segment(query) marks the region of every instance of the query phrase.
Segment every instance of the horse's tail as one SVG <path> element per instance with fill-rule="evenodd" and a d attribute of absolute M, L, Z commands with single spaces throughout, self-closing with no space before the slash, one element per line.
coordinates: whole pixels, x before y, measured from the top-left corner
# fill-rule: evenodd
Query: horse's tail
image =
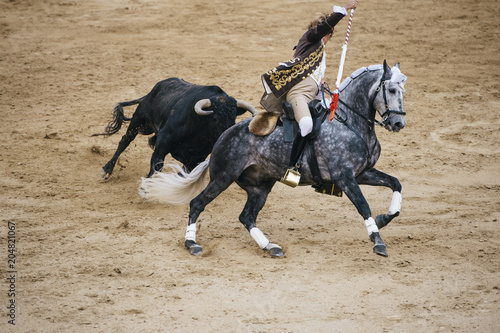
<path fill-rule="evenodd" d="M 114 116 L 113 120 L 109 122 L 105 129 L 104 133 L 98 133 L 91 136 L 97 136 L 101 135 L 108 136 L 112 135 L 118 132 L 121 128 L 123 121 L 129 121 L 133 118 L 129 118 L 124 115 L 123 107 L 138 104 L 143 100 L 146 96 L 141 97 L 141 98 L 130 101 L 123 102 L 118 104 L 114 109 L 113 117 Z"/>
<path fill-rule="evenodd" d="M 173 170 L 167 173 L 163 172 L 155 172 L 151 178 L 143 178 L 139 190 L 139 195 L 146 199 L 175 205 L 184 204 L 188 202 L 198 195 L 205 187 L 204 179 L 208 170 L 209 162 L 209 157 L 201 163 L 188 174 L 183 168 L 175 164 L 168 164 L 163 167 L 169 167 Z"/>

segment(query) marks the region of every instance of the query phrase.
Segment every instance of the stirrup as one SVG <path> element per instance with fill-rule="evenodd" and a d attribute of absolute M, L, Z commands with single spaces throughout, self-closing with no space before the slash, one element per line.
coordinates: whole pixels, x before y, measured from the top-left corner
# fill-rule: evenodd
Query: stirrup
<path fill-rule="evenodd" d="M 299 184 L 301 176 L 299 172 L 296 168 L 297 167 L 292 167 L 288 169 L 287 170 L 284 176 L 279 180 L 283 183 L 292 187 L 295 187 Z"/>
<path fill-rule="evenodd" d="M 295 187 L 299 184 L 301 176 L 299 170 L 304 152 L 307 146 L 309 140 L 309 136 L 302 137 L 300 131 L 296 137 L 292 145 L 292 150 L 290 154 L 290 163 L 294 166 L 288 168 L 285 174 L 280 181 L 289 186 Z"/>

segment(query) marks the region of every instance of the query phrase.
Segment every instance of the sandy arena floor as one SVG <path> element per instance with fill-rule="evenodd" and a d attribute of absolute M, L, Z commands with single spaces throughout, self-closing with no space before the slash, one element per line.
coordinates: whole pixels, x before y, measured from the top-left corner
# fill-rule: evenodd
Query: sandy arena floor
<path fill-rule="evenodd" d="M 214 201 L 201 216 L 198 240 L 204 247 L 203 257 L 193 257 L 182 247 L 189 206 L 168 206 L 144 201 L 137 193 L 140 178 L 147 174 L 151 152 L 145 136 L 138 137 L 121 158 L 112 177 L 107 182 L 100 178 L 100 169 L 112 155 L 124 130 L 109 138 L 89 136 L 104 129 L 116 103 L 142 97 L 160 80 L 175 76 L 197 84 L 218 84 L 229 94 L 258 106 L 262 88 L 259 75 L 292 56 L 292 49 L 309 21 L 332 6 L 330 1 L 114 0 L 0 0 L 0 128 L 3 138 L 0 144 L 0 275 L 0 332 L 481 332 L 500 332 L 500 283 L 500 132 L 500 7 L 497 1 L 432 1 L 362 0 L 355 14 L 343 77 L 360 67 L 382 63 L 385 58 L 392 65 L 399 61 L 407 79 L 405 103 L 407 127 L 397 134 L 378 129 L 383 151 L 377 168 L 398 177 L 403 185 L 402 214 L 381 232 L 389 253 L 388 259 L 374 255 L 362 220 L 348 199 L 317 194 L 309 187 L 293 189 L 277 183 L 258 219 L 258 224 L 271 240 L 283 246 L 287 257 L 275 260 L 263 254 L 237 219 L 246 199 L 243 191 L 234 185 Z M 334 85 L 347 22 L 345 18 L 328 46 L 328 81 Z M 8 296 L 8 226 L 16 226 L 15 298 Z M 386 212 L 392 195 L 388 189 L 362 187 L 375 215 Z M 8 323 L 9 303 L 15 299 L 15 326 Z"/>

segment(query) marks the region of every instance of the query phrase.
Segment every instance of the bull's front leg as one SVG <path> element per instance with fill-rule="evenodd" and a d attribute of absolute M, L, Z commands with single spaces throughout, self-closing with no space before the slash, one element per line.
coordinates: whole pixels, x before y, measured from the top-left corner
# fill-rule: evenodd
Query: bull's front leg
<path fill-rule="evenodd" d="M 393 192 L 391 203 L 387 214 L 383 214 L 376 216 L 375 221 L 378 228 L 380 229 L 384 227 L 392 221 L 395 217 L 399 216 L 401 208 L 402 197 L 401 192 L 402 187 L 398 179 L 394 177 L 382 172 L 375 169 L 369 169 L 359 175 L 356 179 L 358 184 L 376 186 L 382 186 L 391 188 Z"/>
<path fill-rule="evenodd" d="M 363 217 L 370 240 L 374 243 L 373 250 L 376 254 L 387 257 L 388 255 L 385 244 L 383 242 L 380 236 L 379 229 L 375 221 L 371 215 L 371 210 L 356 180 L 351 176 L 346 176 L 336 182 L 355 206 L 362 217 Z"/>
<path fill-rule="evenodd" d="M 158 132 L 153 153 L 151 157 L 149 174 L 147 176 L 149 179 L 156 171 L 160 172 L 163 168 L 165 156 L 171 151 L 171 146 L 172 138 L 170 134 L 166 131 L 164 126 L 164 128 Z"/>

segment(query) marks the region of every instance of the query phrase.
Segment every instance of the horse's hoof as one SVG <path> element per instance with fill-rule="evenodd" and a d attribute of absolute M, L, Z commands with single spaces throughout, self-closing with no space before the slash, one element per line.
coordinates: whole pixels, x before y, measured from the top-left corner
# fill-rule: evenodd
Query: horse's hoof
<path fill-rule="evenodd" d="M 197 256 L 202 254 L 202 247 L 199 245 L 195 245 L 197 246 L 194 246 L 189 249 L 189 253 L 192 255 Z"/>
<path fill-rule="evenodd" d="M 399 212 L 394 213 L 396 214 L 390 215 L 384 215 L 386 214 L 377 215 L 375 219 L 375 222 L 379 230 L 380 229 L 381 229 L 391 222 L 395 217 L 399 216 Z"/>
<path fill-rule="evenodd" d="M 283 257 L 284 255 L 284 254 L 281 248 L 273 248 L 269 250 L 269 255 L 271 255 L 273 257 Z"/>
<path fill-rule="evenodd" d="M 187 250 L 188 249 L 190 254 L 196 256 L 201 255 L 202 253 L 202 247 L 199 245 L 194 241 L 190 240 L 186 240 L 185 242 L 185 246 Z"/>
<path fill-rule="evenodd" d="M 384 245 L 375 245 L 373 248 L 373 252 L 379 255 L 386 257 L 388 257 L 388 252 L 387 254 L 386 246 Z"/>
<path fill-rule="evenodd" d="M 379 232 L 372 232 L 374 233 L 370 234 L 370 240 L 375 244 L 373 247 L 373 252 L 374 252 L 379 255 L 386 257 L 388 257 L 388 253 L 387 252 L 386 247 L 381 238 Z"/>
<path fill-rule="evenodd" d="M 267 250 L 270 256 L 275 257 L 283 257 L 284 255 L 284 254 L 281 247 L 278 245 L 271 243 L 263 250 Z"/>

